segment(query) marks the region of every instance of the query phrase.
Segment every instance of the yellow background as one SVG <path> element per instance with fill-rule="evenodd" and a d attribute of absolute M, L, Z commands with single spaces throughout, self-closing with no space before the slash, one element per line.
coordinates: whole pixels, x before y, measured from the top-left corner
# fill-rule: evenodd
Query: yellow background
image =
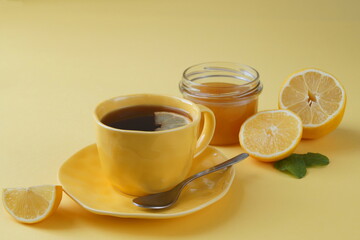
<path fill-rule="evenodd" d="M 276 108 L 278 92 L 284 79 L 294 71 L 308 67 L 316 67 L 331 73 L 341 80 L 347 91 L 348 103 L 344 118 L 338 129 L 321 139 L 301 142 L 296 153 L 319 152 L 328 156 L 331 162 L 327 167 L 309 169 L 307 177 L 299 180 L 277 171 L 270 165 L 250 159 L 236 166 L 236 177 L 228 194 L 218 202 L 194 214 L 179 218 L 164 220 L 125 219 L 95 215 L 83 209 L 65 195 L 55 216 L 37 225 L 29 226 L 17 223 L 0 207 L 0 239 L 170 239 L 186 238 L 192 239 L 360 239 L 360 107 L 360 5 L 358 0 L 252 1 L 206 1 L 202 0 L 162 1 L 156 0 L 90 1 L 0 0 L 0 187 L 10 187 L 57 183 L 57 172 L 63 161 L 85 146 L 95 141 L 92 112 L 97 102 L 117 95 L 146 92 L 181 96 L 177 87 L 183 70 L 191 65 L 207 61 L 232 61 L 250 65 L 259 70 L 264 87 L 259 106 L 260 110 Z M 242 152 L 239 145 L 219 148 L 229 157 Z"/>

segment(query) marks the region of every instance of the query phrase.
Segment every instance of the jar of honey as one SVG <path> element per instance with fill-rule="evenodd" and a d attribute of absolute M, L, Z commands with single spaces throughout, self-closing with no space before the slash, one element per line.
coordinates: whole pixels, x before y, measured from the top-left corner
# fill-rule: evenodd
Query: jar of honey
<path fill-rule="evenodd" d="M 249 117 L 257 112 L 258 102 L 258 97 L 262 90 L 262 84 L 259 79 L 259 74 L 255 69 L 249 66 L 241 64 L 222 62 L 209 62 L 192 66 L 186 69 L 183 74 L 179 87 L 183 97 L 196 103 L 204 105 L 211 109 L 214 113 L 216 120 L 216 126 L 214 136 L 211 142 L 212 145 L 226 145 L 235 144 L 239 142 L 238 134 L 242 123 Z"/>

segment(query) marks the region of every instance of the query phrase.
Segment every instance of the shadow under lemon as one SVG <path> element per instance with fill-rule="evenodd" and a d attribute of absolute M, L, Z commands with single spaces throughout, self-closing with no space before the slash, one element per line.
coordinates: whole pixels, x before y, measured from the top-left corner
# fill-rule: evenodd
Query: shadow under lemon
<path fill-rule="evenodd" d="M 330 158 L 330 165 L 332 165 L 332 162 L 340 161 L 344 162 L 349 161 L 353 161 L 345 156 L 351 152 L 358 151 L 360 152 L 360 132 L 347 128 L 338 127 L 337 129 L 326 135 L 320 138 L 316 139 L 302 139 L 299 144 L 295 149 L 294 153 L 302 154 L 310 152 L 316 153 L 320 153 Z M 274 167 L 272 162 L 262 162 L 252 158 L 248 161 L 259 168 L 264 169 L 271 171 L 278 172 Z"/>
<path fill-rule="evenodd" d="M 299 145 L 295 151 L 300 153 L 307 152 L 317 152 L 322 153 L 326 155 L 326 153 L 338 154 L 345 153 L 352 151 L 360 150 L 360 132 L 352 130 L 353 129 L 339 127 L 335 130 L 327 135 L 317 139 L 309 140 L 302 140 Z"/>

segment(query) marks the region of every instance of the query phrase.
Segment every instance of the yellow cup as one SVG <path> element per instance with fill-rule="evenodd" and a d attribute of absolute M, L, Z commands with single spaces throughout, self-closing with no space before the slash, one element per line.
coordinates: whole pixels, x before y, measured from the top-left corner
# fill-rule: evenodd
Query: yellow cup
<path fill-rule="evenodd" d="M 95 119 L 97 127 L 97 146 L 102 169 L 107 176 L 111 183 L 121 191 L 127 194 L 139 196 L 168 190 L 184 179 L 187 175 L 191 167 L 193 158 L 200 154 L 208 145 L 212 138 L 215 127 L 215 118 L 211 110 L 203 106 L 181 98 L 169 96 L 150 94 L 137 94 L 117 97 L 107 100 L 99 104 L 95 110 Z M 147 131 L 125 130 L 110 127 L 102 123 L 101 120 L 106 114 L 118 109 L 137 105 L 156 105 L 174 107 L 185 111 L 191 116 L 192 120 L 190 123 L 184 126 L 172 129 L 160 131 Z M 203 115 L 204 121 L 202 131 L 199 135 L 199 126 Z"/>

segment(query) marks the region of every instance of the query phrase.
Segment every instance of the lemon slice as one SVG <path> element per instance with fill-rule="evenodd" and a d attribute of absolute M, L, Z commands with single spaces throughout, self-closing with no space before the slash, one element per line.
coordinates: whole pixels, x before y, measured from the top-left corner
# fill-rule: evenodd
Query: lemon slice
<path fill-rule="evenodd" d="M 188 118 L 180 114 L 178 114 L 171 112 L 167 112 L 163 111 L 161 112 L 156 112 L 154 113 L 155 117 L 155 122 L 156 126 L 158 126 L 155 130 L 155 131 L 159 131 L 171 129 L 183 126 L 191 122 L 192 121 Z"/>
<path fill-rule="evenodd" d="M 344 114 L 346 103 L 346 94 L 344 89 L 335 77 L 322 71 L 314 69 L 306 69 L 292 74 L 285 82 L 281 90 L 279 98 L 279 107 L 282 109 L 288 109 L 299 115 L 303 123 L 303 138 L 311 139 L 318 138 L 327 134 L 336 128 L 340 123 Z"/>
<path fill-rule="evenodd" d="M 300 141 L 302 134 L 302 123 L 300 118 L 292 112 L 288 110 L 272 110 L 268 111 L 259 112 L 246 120 L 243 124 L 240 130 L 239 135 L 240 144 L 246 152 L 253 157 L 261 161 L 270 162 L 282 159 L 290 155 L 294 150 Z"/>
<path fill-rule="evenodd" d="M 43 185 L 41 186 L 36 186 L 24 188 L 7 188 L 3 189 L 3 203 L 6 210 L 18 221 L 24 223 L 36 223 L 41 221 L 47 218 L 55 212 L 59 205 L 62 198 L 62 187 L 58 185 Z"/>

